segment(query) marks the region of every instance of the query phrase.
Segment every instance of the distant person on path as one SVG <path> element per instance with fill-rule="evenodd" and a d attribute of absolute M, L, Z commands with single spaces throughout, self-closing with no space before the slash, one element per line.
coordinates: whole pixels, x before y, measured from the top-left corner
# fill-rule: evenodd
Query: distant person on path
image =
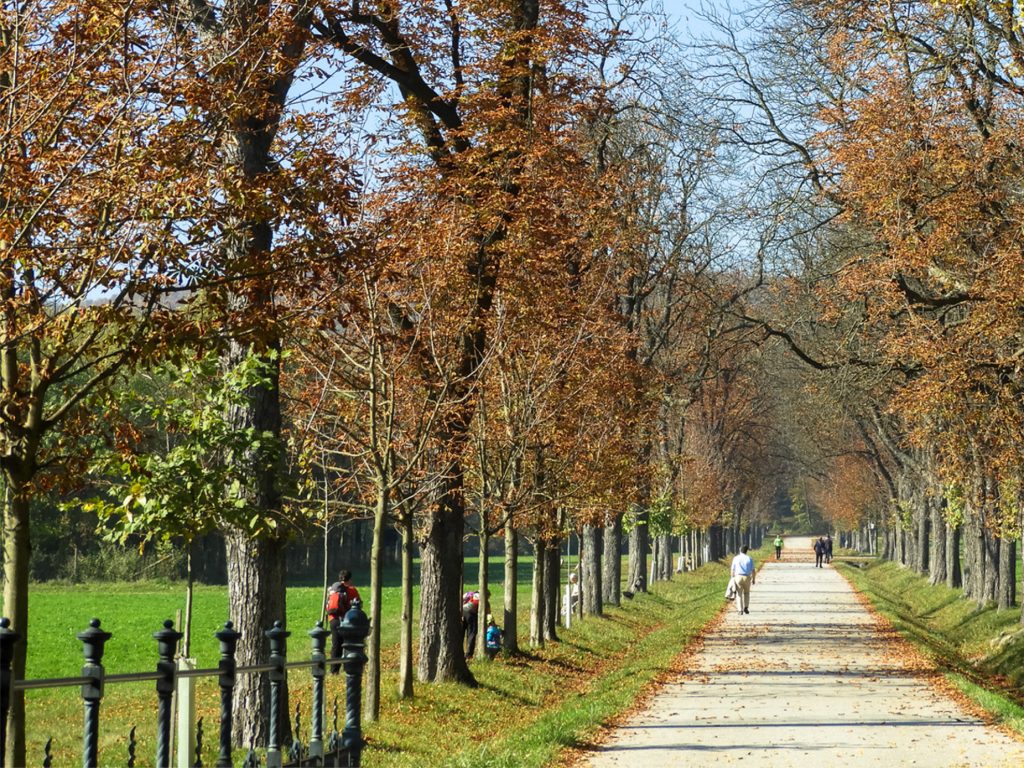
<path fill-rule="evenodd" d="M 339 674 L 340 661 L 343 643 L 340 628 L 341 622 L 351 606 L 352 601 L 361 599 L 357 588 L 351 584 L 352 575 L 349 570 L 341 570 L 338 575 L 338 580 L 329 587 L 325 609 L 328 617 L 331 634 L 331 650 L 330 655 L 332 662 L 330 666 L 331 674 Z"/>
<path fill-rule="evenodd" d="M 466 660 L 471 659 L 474 655 L 476 643 L 480 596 L 479 592 L 468 592 L 463 595 L 462 616 L 466 645 Z"/>
<path fill-rule="evenodd" d="M 826 534 L 825 545 L 825 563 L 831 563 L 833 554 L 833 541 L 830 534 Z"/>
<path fill-rule="evenodd" d="M 822 567 L 825 551 L 825 543 L 823 538 L 819 537 L 814 543 L 815 561 L 815 567 Z"/>
<path fill-rule="evenodd" d="M 736 605 L 738 614 L 749 614 L 749 602 L 750 588 L 756 579 L 754 563 L 751 557 L 747 554 L 748 546 L 743 545 L 739 554 L 733 558 L 731 566 L 731 573 L 736 589 Z"/>
<path fill-rule="evenodd" d="M 487 614 L 487 627 L 485 637 L 485 651 L 489 660 L 493 660 L 500 651 L 502 647 L 502 633 L 501 629 L 497 627 L 495 620 L 492 614 Z"/>
<path fill-rule="evenodd" d="M 783 544 L 783 540 L 780 534 L 775 537 L 774 544 L 776 557 L 776 561 L 781 559 L 781 552 Z"/>

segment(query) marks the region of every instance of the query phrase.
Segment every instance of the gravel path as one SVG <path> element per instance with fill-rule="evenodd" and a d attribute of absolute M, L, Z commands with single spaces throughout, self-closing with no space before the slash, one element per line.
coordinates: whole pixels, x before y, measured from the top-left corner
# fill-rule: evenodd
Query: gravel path
<path fill-rule="evenodd" d="M 1019 765 L 1024 758 L 1024 744 L 977 720 L 915 673 L 880 632 L 848 583 L 831 567 L 815 569 L 808 539 L 788 539 L 783 562 L 766 562 L 751 593 L 750 615 L 740 616 L 729 609 L 719 629 L 707 638 L 684 676 L 666 686 L 641 713 L 614 730 L 586 764 L 598 768 L 633 766 L 705 766 L 741 763 L 771 766 L 988 766 Z"/>

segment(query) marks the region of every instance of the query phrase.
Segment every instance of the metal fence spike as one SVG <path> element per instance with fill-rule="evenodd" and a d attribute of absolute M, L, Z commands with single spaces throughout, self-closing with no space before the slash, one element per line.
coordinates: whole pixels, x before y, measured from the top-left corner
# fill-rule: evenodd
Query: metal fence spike
<path fill-rule="evenodd" d="M 135 768 L 136 752 L 137 747 L 136 730 L 136 726 L 133 725 L 129 733 L 128 748 L 128 755 L 127 768 Z"/>
<path fill-rule="evenodd" d="M 194 753 L 194 760 L 192 768 L 203 768 L 202 759 L 203 722 L 203 717 L 199 717 L 196 724 L 196 745 Z"/>
<path fill-rule="evenodd" d="M 242 765 L 241 768 L 261 768 L 261 761 L 255 750 L 255 745 L 251 743 L 250 748 Z"/>

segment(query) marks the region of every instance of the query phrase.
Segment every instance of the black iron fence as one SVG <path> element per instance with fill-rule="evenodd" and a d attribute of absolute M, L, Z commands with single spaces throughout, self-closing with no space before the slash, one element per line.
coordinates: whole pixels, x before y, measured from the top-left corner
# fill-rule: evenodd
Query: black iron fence
<path fill-rule="evenodd" d="M 345 724 L 340 734 L 337 729 L 337 706 L 335 702 L 333 732 L 325 737 L 325 678 L 328 662 L 325 650 L 330 631 L 319 622 L 308 633 L 313 648 L 309 660 L 287 661 L 284 642 L 290 635 L 279 620 L 265 634 L 270 649 L 267 664 L 237 666 L 234 656 L 240 635 L 229 620 L 215 635 L 221 647 L 218 667 L 205 669 L 179 669 L 175 660 L 178 644 L 183 634 L 175 630 L 170 619 L 153 636 L 157 643 L 157 660 L 155 672 L 106 674 L 102 662 L 105 644 L 113 635 L 102 629 L 100 619 L 93 619 L 87 629 L 76 635 L 83 645 L 84 664 L 79 677 L 15 680 L 10 667 L 19 635 L 11 629 L 9 618 L 0 618 L 0 768 L 12 765 L 6 753 L 8 715 L 13 691 L 80 686 L 84 706 L 82 766 L 92 768 L 98 765 L 100 709 L 106 684 L 147 681 L 155 682 L 157 700 L 156 767 L 171 767 L 172 700 L 178 679 L 217 676 L 220 689 L 219 751 L 215 764 L 216 768 L 232 767 L 232 710 L 235 682 L 239 675 L 267 673 L 270 685 L 270 698 L 266 768 L 335 768 L 359 766 L 363 744 L 360 709 L 362 676 L 366 661 L 365 644 L 370 624 L 358 601 L 354 601 L 340 625 L 344 648 L 340 663 L 345 672 Z M 280 706 L 282 690 L 288 669 L 310 669 L 312 676 L 312 706 L 309 742 L 302 744 L 300 714 L 296 711 L 296 730 L 292 744 L 283 752 L 280 736 Z M 197 726 L 193 768 L 202 768 L 202 719 Z M 136 745 L 133 727 L 125 757 L 125 766 L 134 768 Z M 250 749 L 243 763 L 244 768 L 258 768 L 262 762 L 250 744 Z M 43 768 L 50 768 L 50 740 L 42 757 Z M 111 765 L 110 755 L 104 755 L 104 765 Z"/>

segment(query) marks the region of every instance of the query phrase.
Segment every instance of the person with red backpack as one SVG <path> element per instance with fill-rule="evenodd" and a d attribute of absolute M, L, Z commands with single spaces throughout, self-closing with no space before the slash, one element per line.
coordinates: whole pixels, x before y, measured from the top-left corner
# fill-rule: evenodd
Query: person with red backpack
<path fill-rule="evenodd" d="M 338 674 L 340 669 L 340 660 L 343 651 L 342 646 L 343 642 L 340 630 L 340 625 L 353 601 L 361 600 L 358 589 L 350 583 L 353 574 L 348 570 L 341 570 L 338 575 L 338 581 L 332 584 L 329 589 L 325 607 L 331 633 L 331 648 L 330 657 L 332 661 L 330 668 L 331 674 Z"/>

